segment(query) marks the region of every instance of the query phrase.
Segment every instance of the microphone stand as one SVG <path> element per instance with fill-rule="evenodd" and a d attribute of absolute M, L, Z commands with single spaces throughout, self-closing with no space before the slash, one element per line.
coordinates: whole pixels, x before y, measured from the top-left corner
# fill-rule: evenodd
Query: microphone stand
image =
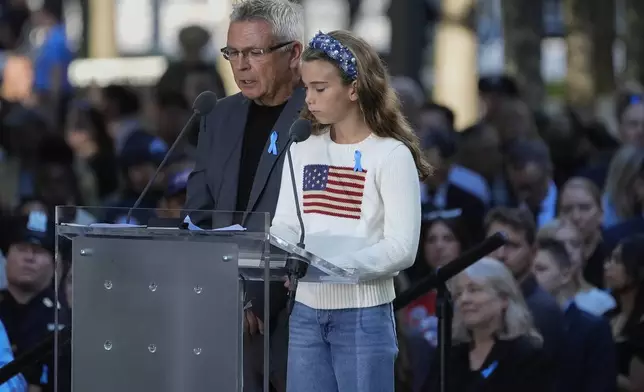
<path fill-rule="evenodd" d="M 452 323 L 453 307 L 451 296 L 446 284 L 450 279 L 498 248 L 506 244 L 507 238 L 504 233 L 498 232 L 486 239 L 481 243 L 445 265 L 432 274 L 425 278 L 409 289 L 399 295 L 393 302 L 394 310 L 400 310 L 418 298 L 433 289 L 437 289 L 436 310 L 436 315 L 438 319 L 439 369 L 439 392 L 449 392 L 449 379 L 447 370 L 449 366 L 449 353 L 452 343 Z"/>
<path fill-rule="evenodd" d="M 439 391 L 444 392 L 449 391 L 448 375 L 449 361 L 449 352 L 452 342 L 452 336 L 451 332 L 452 326 L 453 307 L 451 296 L 445 282 L 441 282 L 437 286 L 436 308 L 438 321 L 439 362 Z"/>
<path fill-rule="evenodd" d="M 291 254 L 287 257 L 286 266 L 288 273 L 289 287 L 287 303 L 287 313 L 290 317 L 295 301 L 295 297 L 299 279 L 303 278 L 305 276 L 308 269 L 308 262 L 303 258 L 298 255 Z M 305 230 L 298 197 L 296 182 L 290 147 L 293 141 L 287 145 L 286 153 L 290 172 L 293 193 L 296 209 L 296 215 L 297 215 L 300 227 L 300 234 L 299 241 L 296 246 L 302 249 L 305 249 Z"/>
<path fill-rule="evenodd" d="M 0 386 L 32 367 L 35 364 L 44 359 L 53 352 L 56 352 L 55 345 L 56 337 L 60 337 L 58 339 L 60 346 L 58 353 L 67 348 L 71 342 L 71 332 L 69 328 L 65 328 L 59 332 L 54 331 L 50 332 L 37 344 L 0 368 Z"/>

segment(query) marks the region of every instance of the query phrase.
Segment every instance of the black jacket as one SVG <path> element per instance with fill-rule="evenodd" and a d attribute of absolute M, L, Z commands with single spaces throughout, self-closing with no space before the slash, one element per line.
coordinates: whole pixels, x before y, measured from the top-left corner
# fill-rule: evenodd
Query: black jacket
<path fill-rule="evenodd" d="M 560 352 L 559 369 L 559 391 L 566 392 L 613 392 L 617 390 L 616 386 L 617 372 L 616 350 L 609 323 L 606 319 L 590 314 L 579 309 L 573 302 L 565 312 L 565 321 L 566 335 Z"/>
<path fill-rule="evenodd" d="M 520 287 L 528 308 L 532 315 L 535 327 L 543 338 L 543 346 L 546 353 L 556 360 L 560 356 L 561 347 L 564 337 L 564 315 L 559 305 L 554 298 L 539 286 L 534 275 L 530 275 L 520 283 Z"/>
<path fill-rule="evenodd" d="M 469 354 L 471 345 L 467 343 L 456 344 L 450 351 L 450 361 L 448 369 L 448 392 L 497 392 L 501 391 L 534 392 L 547 392 L 554 391 L 555 376 L 553 370 L 552 363 L 544 353 L 539 343 L 534 339 L 527 337 L 521 337 L 510 340 L 497 340 L 485 361 L 479 370 L 470 370 Z M 439 391 L 438 368 L 438 361 L 434 359 L 429 379 L 424 389 L 426 392 Z"/>

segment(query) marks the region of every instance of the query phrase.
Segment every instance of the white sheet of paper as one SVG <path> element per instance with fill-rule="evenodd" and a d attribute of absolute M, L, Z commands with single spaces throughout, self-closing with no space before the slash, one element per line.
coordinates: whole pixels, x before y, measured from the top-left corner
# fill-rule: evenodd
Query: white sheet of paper
<path fill-rule="evenodd" d="M 246 231 L 247 229 L 238 224 L 237 224 L 221 228 L 213 229 L 213 231 Z"/>

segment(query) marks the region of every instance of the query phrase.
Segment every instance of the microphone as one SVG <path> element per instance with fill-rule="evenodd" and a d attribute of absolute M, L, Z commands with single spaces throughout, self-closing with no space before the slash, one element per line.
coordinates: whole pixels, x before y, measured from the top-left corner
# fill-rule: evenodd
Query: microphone
<path fill-rule="evenodd" d="M 290 147 L 291 143 L 298 143 L 307 140 L 311 134 L 311 122 L 304 119 L 299 119 L 294 122 L 289 131 L 289 142 L 286 147 L 287 157 L 290 173 L 292 189 L 296 208 L 296 213 L 300 227 L 300 234 L 299 241 L 297 245 L 299 248 L 304 249 L 305 230 L 298 197 L 297 188 Z M 294 306 L 296 292 L 299 280 L 305 276 L 308 268 L 308 262 L 299 255 L 291 254 L 287 257 L 286 266 L 288 273 L 288 289 L 287 310 L 289 316 Z"/>
<path fill-rule="evenodd" d="M 165 165 L 179 143 L 196 120 L 210 113 L 216 104 L 218 99 L 216 93 L 209 91 L 205 91 L 197 96 L 192 106 L 193 112 L 183 128 L 169 149 L 154 173 L 133 205 L 128 211 L 126 219 L 126 224 L 130 223 L 131 217 L 134 210 L 139 206 L 143 199 L 147 194 L 150 188 L 156 179 L 161 170 Z"/>
<path fill-rule="evenodd" d="M 305 230 L 302 215 L 300 209 L 297 191 L 297 187 L 296 182 L 290 149 L 290 144 L 302 142 L 309 138 L 311 134 L 311 125 L 310 121 L 303 119 L 299 119 L 294 122 L 289 131 L 289 142 L 286 150 L 288 163 L 290 171 L 292 190 L 294 196 L 296 208 L 296 212 L 300 227 L 300 237 L 297 246 L 304 249 Z"/>

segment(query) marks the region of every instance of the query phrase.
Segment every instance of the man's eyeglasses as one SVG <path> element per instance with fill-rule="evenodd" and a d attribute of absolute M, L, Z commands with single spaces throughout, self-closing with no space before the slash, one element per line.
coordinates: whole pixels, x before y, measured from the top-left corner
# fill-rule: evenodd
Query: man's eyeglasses
<path fill-rule="evenodd" d="M 222 48 L 221 52 L 224 58 L 229 61 L 237 59 L 240 55 L 249 59 L 258 59 L 268 54 L 278 50 L 288 45 L 293 43 L 295 41 L 290 41 L 282 43 L 266 48 L 250 48 L 242 50 L 238 50 L 227 47 Z"/>

